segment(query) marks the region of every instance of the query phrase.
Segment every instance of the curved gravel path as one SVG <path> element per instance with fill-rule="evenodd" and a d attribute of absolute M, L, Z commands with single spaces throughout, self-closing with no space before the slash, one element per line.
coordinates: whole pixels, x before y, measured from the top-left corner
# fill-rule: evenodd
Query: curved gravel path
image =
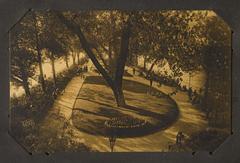
<path fill-rule="evenodd" d="M 180 114 L 178 120 L 173 124 L 165 130 L 161 130 L 152 134 L 146 135 L 141 137 L 127 138 L 118 138 L 115 143 L 114 150 L 116 152 L 147 152 L 168 151 L 168 144 L 174 144 L 175 142 L 176 136 L 179 131 L 181 131 L 187 136 L 204 129 L 207 127 L 207 122 L 204 117 L 204 114 L 200 111 L 188 101 L 188 97 L 186 93 L 180 91 L 175 95 L 171 97 L 177 104 L 179 108 Z M 110 152 L 109 142 L 108 138 L 98 135 L 94 135 L 74 129 L 74 133 L 77 137 L 81 138 L 81 142 L 85 144 L 91 148 L 98 151 L 105 152 Z M 172 92 L 174 88 L 162 85 L 160 88 L 154 82 L 153 87 L 167 94 L 167 93 Z M 136 76 L 132 77 L 127 77 L 127 79 L 140 82 L 145 84 L 149 84 L 149 81 L 141 77 Z M 82 105 L 80 101 L 75 103 L 78 105 Z"/>
<path fill-rule="evenodd" d="M 188 101 L 188 97 L 186 93 L 180 91 L 175 95 L 171 98 L 177 103 L 179 110 L 180 114 L 177 120 L 169 127 L 164 130 L 160 130 L 152 134 L 146 135 L 141 137 L 127 138 L 118 138 L 115 143 L 114 150 L 116 152 L 148 152 L 167 151 L 169 144 L 174 144 L 177 132 L 181 131 L 187 136 L 204 129 L 207 127 L 207 122 L 204 117 L 204 114 L 200 111 Z M 79 77 L 76 77 L 67 85 L 66 90 L 56 101 L 53 107 L 49 112 L 46 118 L 42 123 L 40 131 L 42 140 L 45 140 L 50 137 L 54 135 L 64 134 L 64 129 L 65 121 L 69 122 L 68 123 L 68 127 L 71 131 L 72 135 L 71 140 L 83 144 L 84 144 L 94 150 L 102 152 L 110 152 L 109 142 L 108 138 L 100 135 L 93 135 L 79 130 L 72 125 L 72 119 L 71 115 L 73 109 L 78 107 L 78 105 L 81 105 L 81 101 L 77 97 L 79 93 L 83 79 Z M 154 82 L 153 87 L 167 94 L 175 89 L 174 88 L 162 85 L 160 88 Z M 140 82 L 144 84 L 149 84 L 149 81 L 141 77 L 135 76 L 131 77 L 126 77 L 126 79 Z M 55 116 L 59 117 L 63 118 L 56 118 Z"/>

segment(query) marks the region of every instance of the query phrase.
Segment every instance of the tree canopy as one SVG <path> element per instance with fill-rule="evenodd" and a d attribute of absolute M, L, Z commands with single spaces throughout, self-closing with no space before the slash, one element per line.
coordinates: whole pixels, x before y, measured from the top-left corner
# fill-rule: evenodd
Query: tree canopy
<path fill-rule="evenodd" d="M 221 59 L 221 53 L 227 53 L 228 47 L 230 43 L 228 29 L 221 19 L 210 11 L 192 11 L 188 10 L 184 11 L 171 10 L 155 11 L 148 12 L 144 11 L 122 11 L 118 10 L 110 11 L 94 11 L 64 12 L 49 11 L 45 12 L 33 11 L 23 23 L 27 35 L 21 38 L 24 45 L 24 49 L 32 53 L 37 53 L 43 58 L 41 51 L 45 48 L 49 53 L 48 58 L 52 58 L 53 70 L 54 71 L 54 58 L 65 57 L 66 64 L 68 65 L 68 57 L 67 53 L 70 51 L 74 58 L 81 50 L 89 57 L 96 68 L 101 74 L 112 89 L 117 101 L 119 105 L 125 104 L 122 88 L 122 82 L 125 66 L 128 64 L 134 64 L 131 58 L 144 57 L 148 63 L 152 63 L 149 71 L 150 73 L 155 64 L 163 64 L 168 63 L 174 77 L 181 77 L 182 72 L 191 72 L 202 68 L 210 71 L 216 71 L 224 67 L 224 64 L 229 65 L 223 57 Z M 219 67 L 214 66 L 215 61 L 218 61 Z M 30 33 L 35 33 L 37 37 L 32 37 Z M 35 19 L 35 25 L 31 20 Z M 38 59 L 39 66 L 42 63 Z"/>

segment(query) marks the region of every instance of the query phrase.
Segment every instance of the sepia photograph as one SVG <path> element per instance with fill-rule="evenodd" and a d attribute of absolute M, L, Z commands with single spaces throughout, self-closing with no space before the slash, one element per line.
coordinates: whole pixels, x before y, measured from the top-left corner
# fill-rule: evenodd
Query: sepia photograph
<path fill-rule="evenodd" d="M 141 10 L 137 11 L 117 10 L 90 10 L 68 11 L 40 10 L 30 10 L 9 30 L 10 80 L 9 134 L 30 154 L 36 153 L 75 152 L 192 152 L 201 151 L 214 152 L 232 133 L 231 113 L 231 103 L 232 31 L 226 22 L 212 10 Z"/>

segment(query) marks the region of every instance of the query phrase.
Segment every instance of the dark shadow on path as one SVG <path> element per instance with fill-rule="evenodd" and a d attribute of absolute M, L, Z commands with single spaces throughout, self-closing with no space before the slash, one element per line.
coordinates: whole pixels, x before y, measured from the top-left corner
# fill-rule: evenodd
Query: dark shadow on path
<path fill-rule="evenodd" d="M 147 93 L 147 92 L 149 89 L 149 85 L 144 84 L 139 82 L 126 79 L 123 79 L 123 88 L 124 90 L 136 93 Z M 108 86 L 106 82 L 102 76 L 89 76 L 85 79 L 84 83 L 90 84 L 103 85 Z M 151 88 L 151 90 L 157 92 L 162 93 L 163 96 L 166 95 L 164 96 L 168 96 L 154 88 Z"/>
<path fill-rule="evenodd" d="M 75 127 L 79 130 L 88 134 L 105 136 L 107 137 L 109 136 L 109 132 L 107 128 L 106 128 L 104 124 L 106 120 L 117 117 L 130 116 L 119 111 L 122 109 L 116 110 L 108 107 L 108 106 L 104 107 L 100 106 L 98 111 L 93 112 L 82 108 L 74 111 L 74 115 L 73 122 Z M 151 118 L 156 119 L 156 123 L 152 124 L 153 123 L 148 123 L 144 126 L 140 128 L 136 129 L 129 130 L 126 132 L 118 133 L 117 137 L 137 137 L 146 135 L 165 129 L 173 124 L 178 118 L 179 113 L 178 109 L 174 109 L 173 111 L 169 112 L 166 114 L 160 114 L 149 111 L 143 109 L 128 105 L 124 106 L 124 110 L 135 111 L 139 115 L 147 116 Z M 78 113 L 79 115 L 80 114 L 84 117 L 84 121 L 79 120 Z M 87 117 L 92 117 L 90 118 L 85 118 Z"/>
<path fill-rule="evenodd" d="M 79 104 L 84 103 L 87 107 L 81 106 L 83 105 L 76 106 L 73 112 L 73 123 L 75 127 L 79 130 L 88 134 L 95 135 L 108 136 L 108 130 L 104 124 L 108 120 L 112 118 L 127 116 L 131 117 L 137 117 L 144 120 L 146 119 L 150 119 L 153 121 L 146 123 L 143 127 L 126 132 L 122 133 L 118 133 L 118 137 L 137 137 L 147 135 L 165 129 L 173 124 L 177 120 L 179 115 L 179 111 L 177 105 L 173 99 L 156 89 L 152 88 L 153 91 L 157 92 L 162 95 L 161 98 L 154 97 L 153 99 L 158 100 L 154 103 L 156 104 L 154 108 L 143 106 L 144 107 L 129 105 L 120 108 L 116 107 L 115 100 L 113 96 L 110 91 L 107 93 L 101 90 L 107 89 L 111 89 L 107 85 L 104 79 L 100 76 L 88 76 L 84 83 L 89 85 L 83 88 L 82 92 L 79 96 L 77 100 L 80 100 Z M 129 93 L 145 95 L 149 89 L 148 85 L 134 81 L 123 79 L 123 86 L 125 91 L 125 98 L 128 102 L 147 103 L 142 99 L 138 99 L 130 94 Z M 163 107 L 168 108 L 166 112 L 160 112 Z M 162 100 L 166 103 L 161 104 Z"/>

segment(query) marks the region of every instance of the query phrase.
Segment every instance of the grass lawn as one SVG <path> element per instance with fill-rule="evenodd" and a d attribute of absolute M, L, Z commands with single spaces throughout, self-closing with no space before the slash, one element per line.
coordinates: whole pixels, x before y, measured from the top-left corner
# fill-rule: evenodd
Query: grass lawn
<path fill-rule="evenodd" d="M 73 124 L 77 129 L 88 134 L 106 136 L 106 132 L 104 122 L 109 119 L 115 117 L 128 116 L 144 120 L 148 123 L 143 129 L 132 135 L 126 133 L 126 135 L 120 135 L 126 137 L 134 137 L 147 135 L 166 128 L 167 127 L 177 120 L 179 113 L 178 108 L 174 100 L 169 97 L 158 90 L 153 88 L 151 91 L 158 95 L 153 96 L 147 93 L 149 89 L 148 85 L 144 84 L 140 81 L 131 80 L 131 77 L 125 77 L 123 81 L 124 94 L 127 105 L 126 107 L 117 107 L 112 91 L 107 85 L 103 78 L 95 73 L 94 72 L 93 76 L 88 76 L 85 81 L 76 101 L 75 107 L 74 109 L 72 118 Z"/>

